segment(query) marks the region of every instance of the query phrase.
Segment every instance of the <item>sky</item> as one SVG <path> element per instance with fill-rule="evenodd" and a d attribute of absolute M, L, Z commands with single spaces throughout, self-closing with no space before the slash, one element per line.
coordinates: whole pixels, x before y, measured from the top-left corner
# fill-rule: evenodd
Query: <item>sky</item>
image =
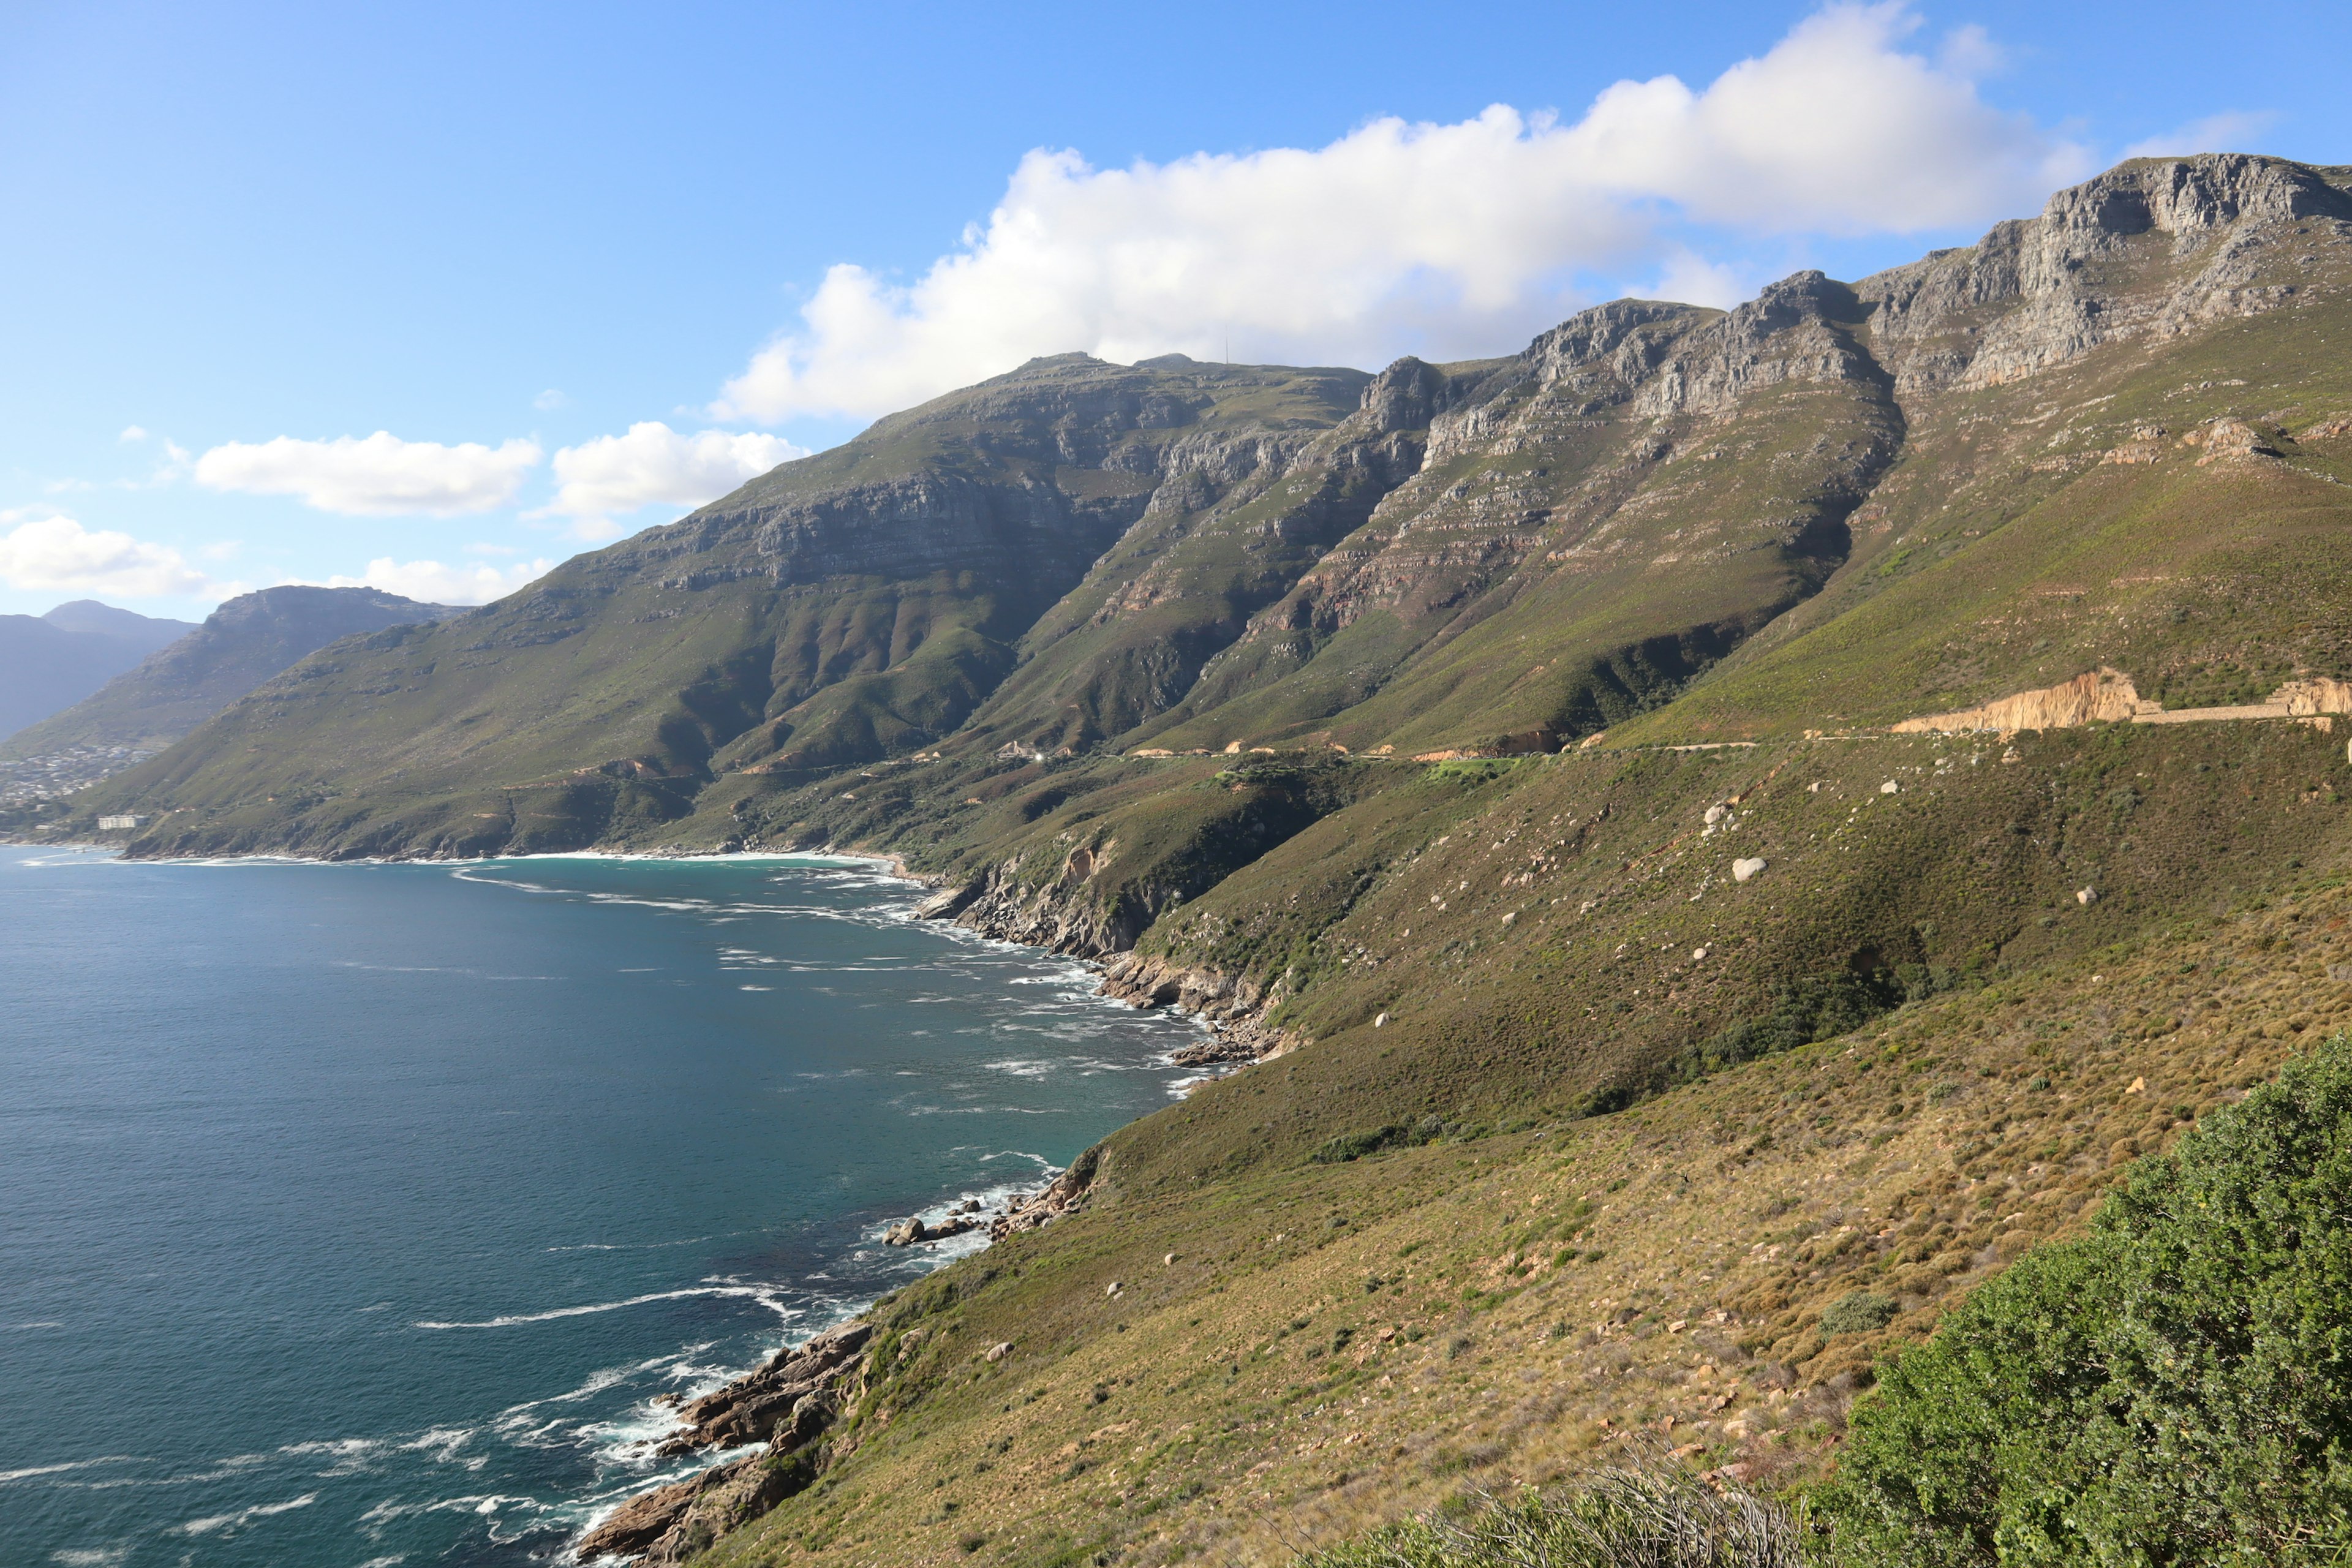
<path fill-rule="evenodd" d="M 76 597 L 194 619 L 227 595 L 282 582 L 365 584 L 445 604 L 496 599 L 570 555 L 675 518 L 782 461 L 839 443 L 877 416 L 1049 353 L 1354 364 L 1504 354 L 1581 307 L 1628 293 L 1728 307 L 1800 267 L 1851 278 L 1956 243 L 2128 155 L 2232 150 L 2352 163 L 2352 5 L 2291 0 L 2223 26 L 2201 5 L 2080 3 L 1302 5 L 536 5 L 9 3 L 0 16 L 0 613 L 37 613 Z"/>

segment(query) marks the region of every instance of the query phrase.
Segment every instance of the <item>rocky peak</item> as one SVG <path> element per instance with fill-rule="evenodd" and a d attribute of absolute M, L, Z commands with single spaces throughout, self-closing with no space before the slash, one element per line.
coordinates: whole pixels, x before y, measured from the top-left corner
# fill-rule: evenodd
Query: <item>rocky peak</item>
<path fill-rule="evenodd" d="M 2332 247 L 2352 244 L 2352 198 L 2306 164 L 2242 154 L 2205 154 L 2189 158 L 2134 160 L 2051 197 L 2039 218 L 1999 223 L 1974 247 L 1943 252 L 1864 280 L 1855 292 L 1872 312 L 1869 335 L 1902 392 L 2000 384 L 2071 363 L 2103 342 L 2143 333 L 2171 335 L 2222 316 L 2257 313 L 2284 302 L 2298 286 L 2260 277 L 2282 238 L 2297 228 Z"/>
<path fill-rule="evenodd" d="M 2088 182 L 2055 194 L 2046 205 L 2042 222 L 2046 233 L 2128 236 L 2153 229 L 2176 236 L 2195 236 L 2241 222 L 2286 222 L 2308 216 L 2352 218 L 2352 197 L 2330 184 L 2308 166 L 2273 158 L 2233 153 L 2129 161 Z"/>
<path fill-rule="evenodd" d="M 1676 340 L 1635 402 L 1639 412 L 1655 418 L 1685 412 L 1722 413 L 1748 393 L 1788 381 L 1884 381 L 1884 373 L 1841 322 L 1856 321 L 1867 312 L 1851 287 L 1809 269 L 1768 285 L 1756 299 L 1694 328 Z"/>
<path fill-rule="evenodd" d="M 1629 386 L 1649 374 L 1664 344 L 1691 326 L 1717 313 L 1677 302 L 1620 299 L 1582 311 L 1536 339 L 1521 355 L 1545 386 L 1579 380 L 1598 370 Z M 1643 331 L 1662 324 L 1664 331 Z"/>
<path fill-rule="evenodd" d="M 1359 409 L 1374 434 L 1425 428 L 1448 403 L 1449 379 L 1436 367 L 1411 355 L 1395 361 L 1363 388 Z"/>

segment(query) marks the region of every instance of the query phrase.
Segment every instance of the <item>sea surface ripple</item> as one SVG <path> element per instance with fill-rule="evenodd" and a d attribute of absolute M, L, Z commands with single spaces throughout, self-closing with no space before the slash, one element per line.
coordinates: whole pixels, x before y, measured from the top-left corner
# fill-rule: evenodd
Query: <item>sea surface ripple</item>
<path fill-rule="evenodd" d="M 704 1391 L 977 1241 L 905 1250 L 878 1244 L 889 1220 L 1030 1185 L 1109 1130 L 1162 1103 L 1185 1075 L 1167 1060 L 1193 1027 L 1097 998 L 1083 965 L 909 919 L 919 889 L 862 861 L 755 856 L 692 860 L 556 857 L 451 864 L 127 863 L 94 853 L 0 847 L 0 1563 L 88 1568 L 386 1568 L 553 1562 L 584 1520 L 686 1466 L 651 1452 L 673 1419 L 660 1397 Z"/>

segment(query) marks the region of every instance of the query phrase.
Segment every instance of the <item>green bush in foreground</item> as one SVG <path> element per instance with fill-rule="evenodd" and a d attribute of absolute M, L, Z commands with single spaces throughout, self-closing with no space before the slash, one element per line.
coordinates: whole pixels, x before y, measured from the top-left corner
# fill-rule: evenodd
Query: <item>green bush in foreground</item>
<path fill-rule="evenodd" d="M 1457 1518 L 1433 1517 L 1387 1527 L 1362 1540 L 1306 1556 L 1298 1568 L 1800 1568 L 1801 1533 L 1780 1506 L 1728 1486 L 1717 1489 L 1664 1455 L 1637 1454 L 1617 1466 L 1594 1473 L 1569 1490 L 1554 1493 L 1528 1492 L 1512 1501 L 1480 1497 Z"/>
<path fill-rule="evenodd" d="M 2338 1036 L 2234 1106 L 2212 1112 L 2168 1156 L 2143 1161 L 2102 1209 L 2085 1240 L 2039 1247 L 1974 1293 L 1933 1336 L 1882 1368 L 1879 1393 L 1857 1405 L 1835 1477 L 1816 1499 L 1834 1561 L 1844 1563 L 2264 1563 L 2342 1561 L 2352 1549 L 2352 1045 Z"/>

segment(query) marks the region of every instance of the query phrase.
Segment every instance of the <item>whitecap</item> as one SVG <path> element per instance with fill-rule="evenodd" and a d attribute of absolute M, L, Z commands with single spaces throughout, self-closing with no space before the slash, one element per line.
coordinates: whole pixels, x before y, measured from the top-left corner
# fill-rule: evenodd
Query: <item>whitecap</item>
<path fill-rule="evenodd" d="M 415 1329 L 435 1331 L 490 1329 L 526 1325 L 616 1310 L 663 1301 L 704 1297 L 753 1298 L 772 1306 L 773 1287 L 723 1285 L 694 1287 L 669 1291 L 650 1293 L 621 1300 L 561 1308 L 532 1313 L 508 1314 L 483 1321 L 418 1321 L 410 1325 Z"/>
<path fill-rule="evenodd" d="M 8 1483 L 106 1465 L 138 1462 L 134 1456 L 109 1456 L 78 1461 L 66 1462 L 0 1471 L 0 1484 Z"/>
<path fill-rule="evenodd" d="M 287 1501 L 272 1504 L 254 1505 L 232 1513 L 206 1517 L 186 1521 L 174 1528 L 177 1532 L 192 1535 L 210 1534 L 224 1530 L 236 1531 L 257 1520 L 279 1515 L 313 1505 L 317 1500 L 317 1494 L 311 1493 Z"/>

